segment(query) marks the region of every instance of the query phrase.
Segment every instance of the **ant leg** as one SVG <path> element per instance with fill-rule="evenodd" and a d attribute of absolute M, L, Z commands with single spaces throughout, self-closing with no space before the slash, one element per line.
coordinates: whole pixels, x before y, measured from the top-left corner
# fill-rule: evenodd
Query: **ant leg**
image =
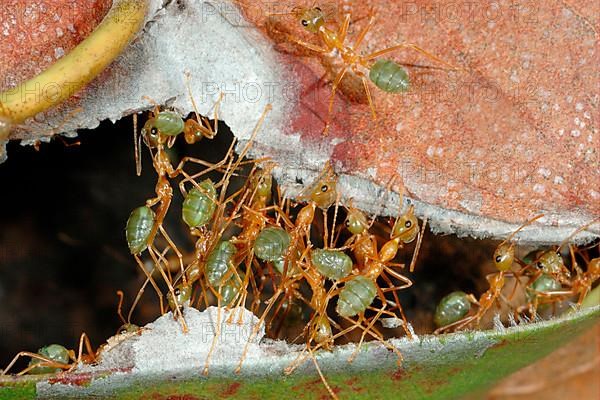
<path fill-rule="evenodd" d="M 29 366 L 15 375 L 22 375 L 37 367 L 54 367 L 58 368 L 65 369 L 69 368 L 69 365 L 55 362 L 48 358 L 39 354 L 25 351 L 22 351 L 17 354 L 8 365 L 5 369 L 0 372 L 0 376 L 6 375 L 8 372 L 21 357 L 28 357 L 37 359 L 43 362 Z"/>
<path fill-rule="evenodd" d="M 589 285 L 586 285 L 583 289 L 579 295 L 578 301 L 577 304 L 578 306 L 582 306 L 581 305 L 589 292 L 590 292 L 591 288 Z"/>
<path fill-rule="evenodd" d="M 183 256 L 162 225 L 161 226 L 160 224 L 159 229 L 163 236 L 166 240 L 171 248 L 172 248 L 179 260 L 180 267 L 182 275 L 183 284 L 187 286 L 187 278 L 185 274 L 185 270 L 183 260 Z"/>
<path fill-rule="evenodd" d="M 377 329 L 373 327 L 374 322 L 377 320 L 374 317 L 373 323 L 369 325 L 369 329 L 361 325 L 355 325 L 352 329 L 357 327 L 361 329 L 366 333 L 367 333 L 381 343 L 387 348 L 395 353 L 398 357 L 398 365 L 401 365 L 403 359 L 402 355 L 398 349 L 383 338 L 383 335 L 377 331 Z M 347 320 L 353 323 L 355 323 L 353 320 L 347 317 L 343 317 Z M 338 337 L 337 333 L 335 336 Z"/>
<path fill-rule="evenodd" d="M 307 356 L 304 352 L 309 352 L 310 344 L 314 339 L 316 335 L 316 330 L 310 332 L 309 336 L 307 338 L 307 342 L 305 347 L 302 351 L 296 358 L 293 362 L 284 369 L 284 374 L 287 375 L 291 374 L 292 372 L 306 361 Z M 322 316 L 319 312 L 315 312 L 315 313 L 305 328 L 305 332 L 308 327 L 312 325 L 316 318 L 320 318 Z M 337 337 L 344 335 L 348 332 L 356 328 L 357 327 L 351 327 L 335 335 L 332 339 L 333 340 Z M 324 346 L 326 342 L 318 343 L 312 350 L 313 352 L 319 349 Z"/>
<path fill-rule="evenodd" d="M 460 320 L 453 323 L 439 328 L 434 331 L 434 334 L 439 335 L 437 334 L 443 333 L 452 329 L 453 329 L 457 330 L 463 327 L 472 321 L 475 317 L 474 315 L 472 316 L 468 316 Z"/>
<path fill-rule="evenodd" d="M 196 115 L 196 121 L 198 125 L 196 128 L 201 131 L 203 136 L 209 139 L 213 139 L 218 132 L 218 113 L 221 102 L 224 96 L 223 92 L 221 92 L 219 98 L 214 104 L 213 127 L 210 126 L 208 119 L 204 117 L 200 117 L 196 103 L 192 93 L 190 82 L 190 76 L 189 71 L 186 75 L 186 84 L 190 98 L 194 111 Z M 187 126 L 187 120 L 186 123 Z"/>
<path fill-rule="evenodd" d="M 118 289 L 116 293 L 119 298 L 118 306 L 117 309 L 117 313 L 122 323 L 125 324 L 127 323 L 122 313 L 122 306 L 124 298 L 124 294 L 123 291 L 119 290 Z"/>
<path fill-rule="evenodd" d="M 150 279 L 146 278 L 141 288 L 139 289 L 135 299 L 133 303 L 128 314 L 128 318 L 127 321 L 131 321 L 131 317 L 134 310 L 142 296 L 144 292 L 145 288 L 150 281 Z M 123 322 L 124 323 L 125 323 L 125 319 L 121 318 Z M 163 310 L 161 309 L 161 314 L 164 314 Z M 161 307 L 162 309 L 162 301 L 161 303 Z M 161 295 L 162 297 L 162 292 Z"/>
<path fill-rule="evenodd" d="M 234 371 L 237 375 L 241 372 L 241 368 L 244 360 L 248 352 L 251 342 L 258 333 L 262 324 L 264 324 L 264 321 L 267 315 L 279 296 L 281 295 L 283 291 L 280 288 L 272 297 L 269 301 L 269 303 L 258 322 L 255 326 L 246 344 L 241 358 L 238 365 Z"/>
<path fill-rule="evenodd" d="M 421 245 L 428 219 L 429 218 L 425 217 L 422 224 L 421 230 L 418 235 L 417 242 L 414 250 L 413 255 L 409 269 L 410 272 L 414 272 L 415 267 L 418 254 L 419 254 Z"/>
<path fill-rule="evenodd" d="M 148 282 L 149 280 L 152 285 L 158 296 L 160 305 L 161 313 L 161 315 L 165 313 L 163 299 L 163 295 L 155 280 L 151 277 L 152 273 L 148 271 L 139 256 L 140 255 L 134 255 L 134 259 L 135 258 L 137 263 L 140 268 L 144 273 L 146 276 Z M 141 297 L 141 293 L 139 296 Z"/>
<path fill-rule="evenodd" d="M 74 357 L 74 353 L 70 353 L 73 360 L 73 364 L 71 366 L 68 370 L 69 372 L 75 369 L 83 360 L 83 348 L 85 343 L 86 350 L 91 358 L 91 362 L 96 362 L 96 358 L 95 353 L 92 348 L 90 341 L 86 333 L 84 331 L 80 337 L 78 349 L 77 358 Z"/>
<path fill-rule="evenodd" d="M 338 36 L 340 43 L 344 43 L 346 39 L 347 33 L 350 23 L 350 18 L 351 20 L 350 14 L 345 14 L 344 20 L 338 32 Z"/>
<path fill-rule="evenodd" d="M 365 76 L 361 76 L 361 80 L 366 94 L 367 96 L 368 103 L 371 111 L 373 121 L 374 120 L 378 119 L 377 118 L 376 112 L 372 98 L 369 86 L 367 80 Z"/>
<path fill-rule="evenodd" d="M 19 358 L 25 356 L 30 357 L 34 357 L 38 354 L 25 351 L 22 351 L 17 354 L 8 365 L 4 370 L 0 371 L 0 376 L 4 375 L 8 374 L 7 373 L 18 360 Z"/>
<path fill-rule="evenodd" d="M 348 363 L 352 363 L 358 354 L 367 333 L 372 327 L 377 320 L 381 315 L 381 309 L 372 320 L 368 324 L 363 330 L 361 337 L 355 349 L 348 359 Z M 365 319 L 364 317 L 364 313 L 360 313 L 358 321 L 356 321 L 356 325 L 362 328 L 362 324 Z M 385 308 L 385 303 L 382 309 Z"/>
<path fill-rule="evenodd" d="M 351 48 L 356 51 L 361 45 L 365 37 L 368 32 L 372 27 L 375 21 L 375 17 L 370 17 L 369 21 L 367 24 L 359 34 L 354 44 Z"/>
<path fill-rule="evenodd" d="M 26 374 L 37 367 L 43 367 L 58 368 L 64 370 L 70 369 L 70 364 L 64 364 L 53 361 L 37 354 L 33 354 L 31 358 L 36 358 L 42 360 L 42 362 L 29 366 L 24 369 L 15 375 L 20 376 Z"/>
<path fill-rule="evenodd" d="M 382 293 L 391 292 L 394 298 L 394 300 L 397 306 L 401 305 L 400 304 L 400 301 L 397 294 L 397 291 L 401 289 L 395 286 L 391 280 L 387 275 L 382 273 L 380 276 L 385 280 L 388 285 L 388 288 L 384 289 L 382 289 Z M 385 303 L 389 302 L 385 298 L 380 295 L 380 297 L 384 303 Z"/>
<path fill-rule="evenodd" d="M 394 298 L 395 304 L 398 309 L 403 323 L 403 328 L 407 336 L 412 340 L 412 334 L 408 328 L 408 320 L 406 317 L 399 299 L 397 295 L 397 290 L 401 290 L 401 287 L 394 287 L 392 282 L 386 274 L 382 274 L 383 279 L 390 285 L 390 290 Z M 388 303 L 383 290 L 377 286 L 378 295 L 384 306 Z M 398 318 L 394 313 L 393 316 L 394 318 Z"/>
<path fill-rule="evenodd" d="M 137 113 L 133 113 L 133 130 L 134 150 L 136 170 L 136 175 L 141 177 L 142 168 L 141 159 L 142 155 L 141 152 L 141 148 L 142 134 L 138 135 L 137 129 L 138 123 Z"/>
<path fill-rule="evenodd" d="M 188 328 L 182 313 L 180 305 L 178 304 L 177 297 L 174 292 L 174 288 L 171 282 L 168 277 L 165 273 L 163 268 L 160 264 L 160 262 L 156 254 L 158 252 L 151 247 L 147 248 L 155 264 L 162 276 L 167 286 L 173 300 L 176 306 L 173 311 L 173 315 L 179 317 L 182 325 L 183 332 L 186 333 L 188 332 Z"/>
<path fill-rule="evenodd" d="M 325 127 L 323 131 L 323 135 L 327 135 L 331 121 L 331 115 L 333 111 L 333 107 L 335 98 L 335 94 L 339 85 L 341 81 L 345 75 L 350 65 L 346 65 L 338 74 L 332 86 L 332 90 L 329 101 L 327 119 Z"/>
<path fill-rule="evenodd" d="M 283 327 L 283 325 L 288 316 L 292 306 L 293 299 L 295 296 L 293 292 L 292 295 L 288 295 L 282 299 L 279 303 L 278 307 L 274 310 L 273 315 L 271 319 L 268 324 L 269 327 L 274 324 L 275 321 L 279 312 L 285 303 L 287 302 L 288 305 L 279 319 L 279 322 L 274 332 L 270 332 L 274 338 L 277 338 Z"/>
<path fill-rule="evenodd" d="M 287 33 L 283 33 L 287 40 L 292 42 L 298 45 L 306 48 L 312 51 L 319 53 L 326 53 L 330 51 L 330 50 L 313 44 L 305 41 Z"/>
<path fill-rule="evenodd" d="M 389 266 L 384 266 L 384 270 L 392 276 L 397 279 L 400 280 L 405 283 L 405 284 L 397 288 L 399 290 L 408 288 L 412 286 L 413 282 L 408 278 L 395 271 L 394 269 L 387 267 Z"/>
<path fill-rule="evenodd" d="M 88 355 L 92 357 L 92 361 L 90 362 L 96 362 L 96 355 L 92 347 L 90 340 L 88 336 L 85 332 L 83 332 L 80 337 L 79 351 L 78 354 L 77 362 L 81 362 L 82 354 L 83 350 L 83 346 L 85 343 L 86 352 L 87 350 Z"/>
<path fill-rule="evenodd" d="M 201 290 L 201 294 L 198 298 L 197 304 L 198 308 L 201 308 L 202 300 L 204 301 L 205 306 L 204 308 L 208 307 L 209 302 L 208 297 L 208 291 L 204 284 L 203 280 L 202 279 L 198 279 L 198 281 L 200 285 Z"/>
<path fill-rule="evenodd" d="M 185 177 L 180 181 L 179 186 L 181 192 L 184 196 L 187 192 L 185 189 L 185 183 L 190 182 L 196 187 L 200 189 L 199 185 L 196 181 L 196 179 L 208 173 L 213 171 L 217 171 L 222 172 L 222 167 L 225 162 L 223 160 L 215 164 L 191 157 L 185 156 L 180 162 L 177 167 L 170 174 L 171 178 L 181 174 Z M 201 165 L 207 168 L 197 173 L 190 175 L 183 170 L 183 166 L 189 162 Z"/>
<path fill-rule="evenodd" d="M 393 46 L 374 52 L 363 57 L 362 59 L 366 61 L 371 60 L 385 54 L 401 49 L 411 49 L 416 51 L 427 57 L 452 69 L 453 70 L 457 70 L 462 69 L 453 65 L 432 54 L 421 48 L 415 44 L 411 43 L 405 43 L 397 45 Z"/>
<path fill-rule="evenodd" d="M 307 350 L 309 353 L 312 359 L 316 369 L 323 383 L 331 396 L 334 400 L 338 400 L 339 399 L 328 383 L 319 366 L 315 355 L 314 354 L 313 350 L 308 347 Z"/>
<path fill-rule="evenodd" d="M 221 297 L 219 292 L 216 293 L 217 301 L 217 320 L 215 328 L 215 333 L 212 340 L 210 348 L 205 361 L 205 365 L 202 373 L 206 376 L 208 375 L 210 361 L 213 352 L 216 346 L 216 344 L 221 332 L 221 313 L 222 309 L 221 304 Z M 220 289 L 221 285 L 219 288 Z"/>

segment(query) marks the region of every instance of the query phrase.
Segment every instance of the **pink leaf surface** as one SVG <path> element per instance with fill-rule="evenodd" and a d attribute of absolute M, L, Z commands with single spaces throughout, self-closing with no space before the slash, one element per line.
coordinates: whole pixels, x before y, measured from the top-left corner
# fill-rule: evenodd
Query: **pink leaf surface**
<path fill-rule="evenodd" d="M 386 56 L 406 65 L 413 86 L 403 95 L 388 94 L 371 85 L 379 120 L 371 120 L 368 105 L 356 103 L 343 94 L 336 97 L 333 126 L 328 137 L 321 136 L 332 84 L 318 84 L 318 78 L 327 72 L 318 56 L 300 58 L 282 53 L 281 58 L 290 65 L 291 75 L 300 80 L 303 90 L 289 132 L 301 132 L 304 146 L 316 142 L 320 148 L 329 148 L 336 167 L 345 173 L 368 178 L 383 185 L 395 174 L 401 176 L 409 197 L 446 209 L 502 221 L 519 223 L 540 212 L 546 213 L 546 225 L 560 225 L 567 219 L 589 222 L 600 215 L 600 187 L 598 112 L 600 76 L 596 27 L 600 5 L 581 2 L 520 2 L 504 1 L 487 4 L 429 2 L 349 1 L 355 22 L 351 24 L 347 43 L 351 44 L 368 20 L 368 8 L 372 8 L 377 18 L 375 25 L 368 33 L 360 51 L 368 53 L 402 42 L 412 42 L 464 70 L 452 71 L 411 50 L 397 51 Z M 267 2 L 246 7 L 247 14 L 269 39 L 282 40 L 270 29 L 265 29 L 267 12 L 292 10 L 298 1 L 277 2 L 276 10 Z M 282 26 L 289 26 L 293 35 L 316 44 L 318 39 L 306 33 L 294 16 L 277 15 L 269 18 Z M 289 42 L 277 45 L 287 51 Z"/>

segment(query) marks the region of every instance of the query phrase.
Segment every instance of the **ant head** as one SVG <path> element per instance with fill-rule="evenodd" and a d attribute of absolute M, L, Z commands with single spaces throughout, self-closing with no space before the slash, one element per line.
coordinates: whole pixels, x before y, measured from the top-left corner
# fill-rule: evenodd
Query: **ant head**
<path fill-rule="evenodd" d="M 173 293 L 174 297 L 172 295 L 170 291 L 167 295 L 168 303 L 172 311 L 175 312 L 177 306 L 183 307 L 185 303 L 189 302 L 191 297 L 191 287 L 182 283 L 174 287 Z"/>
<path fill-rule="evenodd" d="M 155 148 L 159 145 L 161 140 L 161 136 L 158 129 L 155 125 L 156 120 L 154 116 L 145 123 L 143 127 L 141 132 L 143 139 L 147 146 L 151 148 Z"/>
<path fill-rule="evenodd" d="M 263 197 L 267 197 L 271 195 L 272 189 L 272 177 L 270 169 L 262 169 L 257 171 L 257 175 L 255 175 L 253 184 L 256 189 L 256 195 Z"/>
<path fill-rule="evenodd" d="M 325 178 L 318 181 L 314 186 L 310 194 L 310 199 L 318 205 L 321 208 L 325 209 L 332 205 L 336 200 L 337 196 L 336 181 L 337 180 L 329 178 Z"/>
<path fill-rule="evenodd" d="M 312 328 L 315 342 L 319 344 L 326 344 L 330 342 L 332 338 L 332 331 L 331 326 L 328 319 L 326 315 L 317 314 L 312 324 Z"/>
<path fill-rule="evenodd" d="M 139 326 L 129 323 L 125 323 L 117 330 L 117 334 L 123 334 L 137 332 L 140 330 Z"/>
<path fill-rule="evenodd" d="M 411 205 L 406 213 L 405 213 L 396 220 L 392 232 L 392 238 L 400 239 L 404 243 L 409 243 L 413 241 L 416 237 L 419 231 L 418 226 L 418 221 L 414 213 L 414 207 L 415 206 Z"/>
<path fill-rule="evenodd" d="M 345 224 L 350 233 L 357 235 L 365 232 L 369 228 L 369 224 L 365 215 L 363 212 L 349 205 Z"/>
<path fill-rule="evenodd" d="M 323 170 L 319 175 L 315 183 L 309 186 L 303 190 L 297 198 L 301 200 L 307 200 L 312 202 L 322 209 L 326 209 L 336 202 L 338 196 L 337 187 L 337 178 L 329 162 L 327 162 Z"/>
<path fill-rule="evenodd" d="M 543 217 L 543 214 L 539 214 L 525 222 L 509 235 L 496 249 L 494 253 L 494 263 L 496 267 L 499 271 L 509 271 L 513 264 L 515 259 L 514 246 L 515 246 L 512 240 L 518 232 L 535 221 Z"/>
<path fill-rule="evenodd" d="M 494 263 L 496 268 L 500 271 L 507 271 L 511 268 L 514 261 L 514 246 L 511 244 L 506 242 L 502 242 L 496 249 L 494 253 Z"/>
<path fill-rule="evenodd" d="M 294 16 L 298 19 L 304 28 L 308 31 L 312 33 L 317 33 L 321 27 L 325 24 L 325 17 L 323 12 L 320 7 L 316 7 L 306 8 L 296 7 L 293 11 Z"/>
<path fill-rule="evenodd" d="M 554 250 L 548 250 L 541 255 L 537 263 L 537 267 L 542 270 L 546 274 L 551 275 L 555 275 L 559 274 L 564 267 L 564 262 L 561 255 Z"/>

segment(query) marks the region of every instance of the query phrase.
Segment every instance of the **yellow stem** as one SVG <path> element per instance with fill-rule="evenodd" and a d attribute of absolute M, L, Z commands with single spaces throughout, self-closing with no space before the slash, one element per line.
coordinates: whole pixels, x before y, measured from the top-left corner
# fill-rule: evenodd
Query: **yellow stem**
<path fill-rule="evenodd" d="M 14 126 L 22 123 L 27 119 L 65 101 L 91 81 L 120 55 L 141 28 L 147 12 L 149 0 L 114 0 L 113 5 L 103 20 L 90 35 L 70 52 L 40 74 L 22 83 L 16 87 L 0 93 L 0 140 L 6 139 Z"/>

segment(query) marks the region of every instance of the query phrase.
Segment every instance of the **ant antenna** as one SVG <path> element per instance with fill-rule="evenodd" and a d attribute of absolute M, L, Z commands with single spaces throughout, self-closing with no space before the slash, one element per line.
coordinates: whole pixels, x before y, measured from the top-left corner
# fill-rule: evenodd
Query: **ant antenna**
<path fill-rule="evenodd" d="M 512 240 L 516 234 L 529 225 L 535 221 L 543 217 L 545 215 L 543 214 L 539 214 L 525 222 L 509 235 L 499 246 L 500 246 Z"/>
<path fill-rule="evenodd" d="M 581 232 L 585 230 L 598 221 L 600 221 L 600 217 L 597 217 L 588 223 L 580 227 L 573 232 L 566 238 L 562 241 L 556 251 L 559 252 L 562 247 L 566 244 L 576 235 Z"/>

